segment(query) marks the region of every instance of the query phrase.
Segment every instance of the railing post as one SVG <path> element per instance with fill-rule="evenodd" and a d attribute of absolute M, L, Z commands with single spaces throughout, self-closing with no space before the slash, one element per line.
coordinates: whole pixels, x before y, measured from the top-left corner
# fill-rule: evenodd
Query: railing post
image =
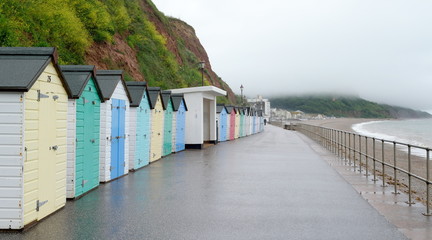
<path fill-rule="evenodd" d="M 394 168 L 393 166 L 394 172 L 394 190 L 393 194 L 399 194 L 399 192 L 397 190 L 397 173 L 396 166 L 397 168 L 396 147 L 396 142 L 393 142 L 393 160 Z"/>
<path fill-rule="evenodd" d="M 353 134 L 353 163 L 354 171 L 356 171 L 356 143 L 355 138 L 356 140 L 356 134 Z"/>
<path fill-rule="evenodd" d="M 365 176 L 369 176 L 368 161 L 368 138 L 369 137 L 365 136 L 365 144 L 366 142 L 365 149 L 365 160 L 366 162 L 365 161 L 366 166 L 365 164 L 366 171 Z"/>
<path fill-rule="evenodd" d="M 385 178 L 385 166 L 384 161 L 385 161 L 384 159 L 385 155 L 384 153 L 385 147 L 384 143 L 385 144 L 384 140 L 380 140 L 382 141 L 382 150 L 381 148 L 382 156 L 382 162 L 381 160 L 382 166 L 382 174 L 383 180 L 382 187 L 386 187 L 389 185 L 386 185 Z"/>
<path fill-rule="evenodd" d="M 359 135 L 359 172 L 362 172 L 362 160 L 361 162 L 362 156 L 361 141 L 361 135 Z"/>
<path fill-rule="evenodd" d="M 411 145 L 408 145 L 408 196 L 409 198 L 407 202 L 405 202 L 409 205 L 412 205 L 416 203 L 412 201 L 412 192 L 411 190 L 412 186 L 411 184 L 412 180 L 411 163 Z"/>
<path fill-rule="evenodd" d="M 347 140 L 346 135 L 347 137 L 347 133 L 345 130 L 344 135 L 344 140 L 345 150 L 344 155 L 345 165 L 347 161 Z"/>
<path fill-rule="evenodd" d="M 350 167 L 352 163 L 351 162 L 351 133 L 348 133 L 348 143 L 349 141 L 348 146 L 348 153 L 349 165 Z"/>
<path fill-rule="evenodd" d="M 377 181 L 379 180 L 376 177 L 376 139 L 374 138 L 372 138 L 373 142 L 373 176 L 374 176 L 372 181 L 376 182 Z"/>
<path fill-rule="evenodd" d="M 430 203 L 431 205 L 430 198 L 430 171 L 429 167 L 430 155 L 430 149 L 426 149 L 426 181 L 427 179 L 426 186 L 426 195 L 427 193 L 426 200 L 426 213 L 424 213 L 422 214 L 426 216 L 430 216 L 432 215 L 430 211 Z"/>

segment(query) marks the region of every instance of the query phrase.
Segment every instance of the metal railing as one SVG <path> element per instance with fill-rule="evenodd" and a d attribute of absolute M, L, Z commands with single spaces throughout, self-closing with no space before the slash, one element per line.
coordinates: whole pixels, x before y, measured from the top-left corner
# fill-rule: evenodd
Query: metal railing
<path fill-rule="evenodd" d="M 374 182 L 378 181 L 377 175 L 382 176 L 382 187 L 388 187 L 387 183 L 393 184 L 394 189 L 393 194 L 399 194 L 398 189 L 404 189 L 408 196 L 406 203 L 410 206 L 415 203 L 413 200 L 413 194 L 420 195 L 419 199 L 425 199 L 426 211 L 423 215 L 428 216 L 432 216 L 430 205 L 432 204 L 430 194 L 430 187 L 432 183 L 430 177 L 430 155 L 431 149 L 424 147 L 409 144 L 370 137 L 351 132 L 306 124 L 298 124 L 296 130 L 304 134 L 320 144 L 339 157 L 347 165 L 353 167 L 354 171 L 358 171 L 368 177 L 372 172 Z M 414 149 L 418 154 L 413 154 Z M 412 167 L 413 162 L 417 167 Z M 416 184 L 412 183 L 416 180 Z"/>

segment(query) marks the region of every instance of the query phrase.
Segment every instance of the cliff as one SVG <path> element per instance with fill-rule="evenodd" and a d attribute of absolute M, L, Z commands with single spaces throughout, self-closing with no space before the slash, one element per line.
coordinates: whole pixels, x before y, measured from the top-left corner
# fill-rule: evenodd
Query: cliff
<path fill-rule="evenodd" d="M 167 17 L 157 9 L 151 0 L 31 0 L 25 1 L 3 0 L 0 4 L 0 46 L 56 46 L 59 50 L 60 64 L 87 64 L 96 65 L 98 69 L 122 69 L 126 72 L 125 76 L 126 80 L 146 81 L 152 86 L 158 86 L 164 89 L 186 87 L 201 86 L 201 73 L 197 66 L 200 61 L 206 61 L 204 73 L 205 85 L 213 85 L 228 91 L 228 98 L 222 101 L 235 103 L 235 97 L 229 86 L 212 70 L 209 58 L 193 28 L 183 21 Z"/>

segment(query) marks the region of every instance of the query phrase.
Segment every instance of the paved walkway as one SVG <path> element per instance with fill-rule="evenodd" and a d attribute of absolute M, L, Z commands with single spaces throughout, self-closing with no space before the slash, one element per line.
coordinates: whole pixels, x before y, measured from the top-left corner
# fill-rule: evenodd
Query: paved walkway
<path fill-rule="evenodd" d="M 169 156 L 121 179 L 101 186 L 81 199 L 68 203 L 64 209 L 46 219 L 25 233 L 9 234 L 0 233 L 0 239 L 165 239 L 361 239 L 406 239 L 402 234 L 373 208 L 295 132 L 287 131 L 271 126 L 266 126 L 266 132 L 231 142 L 222 143 L 201 151 L 197 150 L 186 151 Z"/>

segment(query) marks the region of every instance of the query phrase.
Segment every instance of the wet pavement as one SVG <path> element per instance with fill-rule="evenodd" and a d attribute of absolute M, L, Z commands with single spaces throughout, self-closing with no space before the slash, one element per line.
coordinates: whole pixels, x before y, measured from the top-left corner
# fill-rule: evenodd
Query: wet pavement
<path fill-rule="evenodd" d="M 406 239 L 402 233 L 381 215 L 336 171 L 298 133 L 284 130 L 271 126 L 266 126 L 265 132 L 231 142 L 226 142 L 201 150 L 191 150 L 171 155 L 125 177 L 101 186 L 79 200 L 68 202 L 65 208 L 23 233 L 0 233 L 0 239 L 257 239 Z"/>

